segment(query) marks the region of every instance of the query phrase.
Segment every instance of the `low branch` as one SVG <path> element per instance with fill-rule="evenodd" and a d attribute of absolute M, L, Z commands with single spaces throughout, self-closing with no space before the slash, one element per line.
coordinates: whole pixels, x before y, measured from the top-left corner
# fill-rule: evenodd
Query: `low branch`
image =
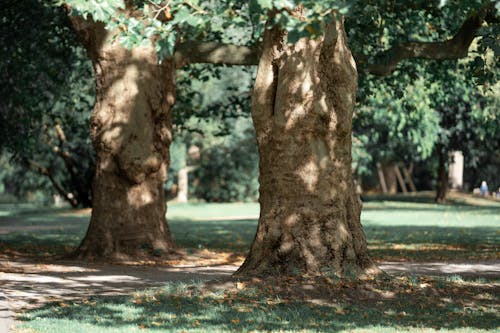
<path fill-rule="evenodd" d="M 495 8 L 491 3 L 467 18 L 453 38 L 445 41 L 435 42 L 410 42 L 397 45 L 371 58 L 365 55 L 353 54 L 360 69 L 375 75 L 383 76 L 391 74 L 402 60 L 409 59 L 431 59 L 435 60 L 456 59 L 466 57 L 470 46 L 478 30 L 484 21 L 495 22 L 496 17 L 493 12 Z M 187 41 L 177 46 L 174 56 L 177 69 L 191 63 L 204 63 L 234 65 L 258 65 L 261 53 L 260 44 L 252 47 L 211 42 Z"/>
<path fill-rule="evenodd" d="M 78 202 L 68 193 L 64 189 L 55 179 L 51 171 L 47 168 L 30 159 L 25 159 L 24 161 L 28 166 L 31 170 L 36 172 L 49 178 L 51 183 L 59 194 L 74 207 L 78 207 Z"/>
<path fill-rule="evenodd" d="M 211 42 L 188 41 L 177 45 L 174 56 L 177 68 L 179 68 L 192 63 L 206 63 L 232 65 L 257 65 L 259 61 L 261 50 L 257 47 L 240 46 L 231 44 L 226 44 Z"/>
<path fill-rule="evenodd" d="M 491 16 L 494 6 L 490 4 L 467 18 L 453 38 L 445 41 L 435 42 L 410 42 L 397 45 L 375 56 L 372 61 L 366 61 L 368 57 L 364 56 L 359 56 L 355 57 L 358 63 L 362 65 L 366 71 L 372 74 L 382 76 L 391 74 L 396 68 L 399 62 L 406 59 L 427 59 L 438 60 L 457 59 L 466 57 L 470 46 L 478 30 L 482 25 L 486 18 Z"/>

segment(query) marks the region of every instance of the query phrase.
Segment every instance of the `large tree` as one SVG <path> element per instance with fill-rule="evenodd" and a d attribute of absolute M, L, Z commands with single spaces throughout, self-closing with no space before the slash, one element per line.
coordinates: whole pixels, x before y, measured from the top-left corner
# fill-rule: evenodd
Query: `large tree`
<path fill-rule="evenodd" d="M 252 113 L 258 141 L 260 158 L 260 195 L 261 213 L 257 232 L 248 257 L 236 274 L 243 275 L 321 274 L 328 272 L 342 276 L 370 274 L 378 271 L 368 255 L 365 238 L 360 221 L 361 203 L 354 189 L 351 166 L 352 113 L 355 104 L 357 88 L 357 72 L 355 63 L 347 44 L 343 21 L 339 14 L 322 16 L 324 26 L 321 35 L 315 39 L 304 37 L 290 44 L 285 31 L 276 26 L 266 29 L 252 101 Z M 377 57 L 369 59 L 364 70 L 376 75 L 386 75 L 394 71 L 401 60 L 412 58 L 451 59 L 465 56 L 469 46 L 491 7 L 486 6 L 468 18 L 451 39 L 443 42 L 415 42 L 393 45 Z M 300 8 L 294 12 L 302 21 L 304 11 Z M 358 59 L 367 59 L 358 54 Z"/>
<path fill-rule="evenodd" d="M 166 207 L 163 185 L 166 179 L 169 160 L 169 147 L 172 140 L 172 113 L 176 92 L 176 68 L 191 63 L 202 62 L 225 63 L 245 63 L 245 49 L 241 57 L 225 54 L 235 47 L 216 44 L 185 43 L 181 46 L 181 36 L 197 35 L 205 29 L 209 19 L 205 7 L 198 6 L 198 1 L 172 1 L 164 4 L 159 1 L 75 1 L 66 1 L 75 32 L 80 38 L 93 64 L 96 83 L 96 101 L 91 119 L 91 136 L 96 155 L 96 170 L 93 182 L 92 216 L 87 233 L 76 254 L 81 258 L 93 258 L 119 260 L 157 256 L 168 256 L 176 251 L 166 220 Z M 179 48 L 174 57 L 174 48 Z"/>
<path fill-rule="evenodd" d="M 367 252 L 366 240 L 360 222 L 361 203 L 353 185 L 351 161 L 352 114 L 356 99 L 357 87 L 357 74 L 355 62 L 348 47 L 342 19 L 331 16 L 322 36 L 314 40 L 306 37 L 291 45 L 287 45 L 285 33 L 277 27 L 266 30 L 252 101 L 252 114 L 256 131 L 260 157 L 260 194 L 261 212 L 257 233 L 249 255 L 237 274 L 247 275 L 292 274 L 297 271 L 317 274 L 329 271 L 336 274 L 343 274 L 350 270 L 357 273 L 374 267 Z"/>
<path fill-rule="evenodd" d="M 72 10 L 74 26 L 84 42 L 95 69 L 97 97 L 91 124 L 92 138 L 97 155 L 97 168 L 94 182 L 93 213 L 88 233 L 80 249 L 80 256 L 121 258 L 151 254 L 169 253 L 174 249 L 166 223 L 162 186 L 168 161 L 168 147 L 171 141 L 171 111 L 175 98 L 175 68 L 194 62 L 259 65 L 252 106 L 260 153 L 261 213 L 258 230 L 250 255 L 239 271 L 241 275 L 305 272 L 315 274 L 330 270 L 341 275 L 351 271 L 358 273 L 373 267 L 366 250 L 366 244 L 359 219 L 360 203 L 353 190 L 351 171 L 351 118 L 356 96 L 356 66 L 347 46 L 342 17 L 332 8 L 344 12 L 335 1 L 287 1 L 252 1 L 247 5 L 221 1 L 218 7 L 202 1 L 181 1 L 159 2 L 125 1 L 87 2 L 74 0 Z M 491 5 L 475 10 L 452 37 L 443 42 L 396 42 L 373 57 L 360 54 L 355 56 L 364 70 L 379 75 L 390 74 L 402 60 L 411 58 L 444 59 L 463 57 L 480 26 L 493 9 Z M 245 10 L 252 24 L 247 31 L 254 37 L 264 36 L 264 42 L 253 47 L 230 45 L 234 38 L 226 38 L 225 43 L 201 42 L 211 25 L 207 13 L 211 12 L 224 21 L 248 26 L 237 14 Z M 221 24 L 214 36 L 221 35 L 228 25 Z M 268 20 L 267 29 L 256 23 Z"/>

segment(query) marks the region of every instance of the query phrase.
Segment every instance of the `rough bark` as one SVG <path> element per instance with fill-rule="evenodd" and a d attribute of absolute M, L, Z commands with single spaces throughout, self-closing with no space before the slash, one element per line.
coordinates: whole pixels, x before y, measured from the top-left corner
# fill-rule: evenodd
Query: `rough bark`
<path fill-rule="evenodd" d="M 369 270 L 376 270 L 368 254 L 365 237 L 360 221 L 361 201 L 355 191 L 351 167 L 352 114 L 357 90 L 357 73 L 354 60 L 347 46 L 342 21 L 334 21 L 326 27 L 325 36 L 316 40 L 302 39 L 292 46 L 284 44 L 285 35 L 277 29 L 266 30 L 263 45 L 263 53 L 260 61 L 252 99 L 252 115 L 256 131 L 260 160 L 260 201 L 261 210 L 257 232 L 248 257 L 236 274 L 242 276 L 264 275 L 327 274 L 347 275 L 365 273 Z"/>
<path fill-rule="evenodd" d="M 173 59 L 166 59 L 159 65 L 153 46 L 141 46 L 130 51 L 110 41 L 113 32 L 106 31 L 101 23 L 73 18 L 74 27 L 81 37 L 94 66 L 96 82 L 96 101 L 91 120 L 91 136 L 96 155 L 96 171 L 93 183 L 93 209 L 88 231 L 76 253 L 79 258 L 124 260 L 171 254 L 175 249 L 166 221 L 166 208 L 163 186 L 169 161 L 169 147 L 172 139 L 171 113 L 175 98 L 175 65 Z"/>

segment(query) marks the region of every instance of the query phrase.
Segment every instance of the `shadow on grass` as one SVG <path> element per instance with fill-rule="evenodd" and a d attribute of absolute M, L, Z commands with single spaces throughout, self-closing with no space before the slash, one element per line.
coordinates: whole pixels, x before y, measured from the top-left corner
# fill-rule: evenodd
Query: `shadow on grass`
<path fill-rule="evenodd" d="M 136 328 L 164 331 L 215 332 L 281 331 L 334 332 L 342 330 L 373 329 L 383 332 L 396 332 L 411 330 L 419 331 L 423 328 L 442 329 L 458 329 L 466 327 L 476 329 L 496 330 L 498 322 L 498 301 L 493 285 L 444 280 L 422 280 L 412 277 L 397 280 L 375 284 L 338 284 L 334 286 L 265 284 L 240 290 L 219 290 L 211 293 L 202 286 L 181 286 L 147 291 L 128 297 L 100 297 L 73 303 L 55 303 L 27 313 L 21 317 L 24 327 L 42 331 L 66 332 L 63 327 L 71 327 L 71 332 L 128 332 Z"/>
<path fill-rule="evenodd" d="M 363 202 L 394 202 L 411 203 L 432 204 L 436 205 L 434 192 L 416 192 L 418 193 L 398 194 L 379 194 L 361 195 Z M 456 205 L 475 207 L 481 207 L 500 208 L 500 202 L 488 200 L 480 197 L 471 196 L 466 194 L 455 193 L 457 194 L 448 195 L 446 204 L 440 204 L 437 206 L 458 206 Z M 480 206 L 478 206 L 477 202 L 480 202 Z"/>
<path fill-rule="evenodd" d="M 78 245 L 85 234 L 88 224 L 89 216 L 63 216 L 59 214 L 54 214 L 52 210 L 42 212 L 19 214 L 0 218 L 0 252 L 15 252 L 22 255 L 39 256 L 44 256 L 63 255 L 69 253 Z"/>
<path fill-rule="evenodd" d="M 417 260 L 421 261 L 430 260 L 485 259 L 493 259 L 498 258 L 500 239 L 498 228 L 490 227 L 463 228 L 459 227 L 417 226 L 389 226 L 371 225 L 367 224 L 364 228 L 372 256 L 377 260 L 398 259 Z M 170 221 L 171 230 L 178 245 L 184 248 L 204 248 L 238 253 L 244 255 L 248 250 L 255 234 L 257 221 L 253 220 L 227 221 L 177 221 Z"/>
<path fill-rule="evenodd" d="M 205 248 L 217 250 L 221 250 L 235 252 L 239 253 L 248 251 L 256 231 L 257 225 L 257 220 L 250 220 L 206 221 L 176 220 L 169 221 L 170 228 L 177 244 L 183 248 Z"/>
<path fill-rule="evenodd" d="M 451 227 L 403 225 L 385 226 L 365 220 L 364 228 L 372 256 L 378 260 L 391 260 L 400 259 L 425 261 L 426 260 L 489 259 L 498 258 L 500 239 L 498 228 L 492 227 Z M 28 255 L 63 255 L 69 252 L 77 246 L 85 234 L 87 223 L 86 217 L 74 218 L 45 216 L 40 228 L 24 225 L 24 231 L 15 231 L 5 234 L 0 234 L 0 252 L 14 251 Z M 240 255 L 246 254 L 254 237 L 257 225 L 257 220 L 200 221 L 184 220 L 170 220 L 169 225 L 175 240 L 179 247 L 187 249 L 188 253 L 195 250 L 204 249 L 231 252 Z"/>

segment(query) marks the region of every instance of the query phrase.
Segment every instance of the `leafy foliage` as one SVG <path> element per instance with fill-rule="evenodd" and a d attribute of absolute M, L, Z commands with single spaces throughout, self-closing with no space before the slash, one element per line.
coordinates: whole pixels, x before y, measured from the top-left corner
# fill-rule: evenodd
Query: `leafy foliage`
<path fill-rule="evenodd" d="M 90 63 L 83 52 L 70 29 L 66 13 L 60 8 L 54 8 L 52 2 L 34 1 L 12 2 L 1 15 L 2 42 L 0 44 L 5 55 L 0 65 L 2 98 L 1 107 L 2 127 L 0 148 L 10 151 L 9 163 L 13 163 L 13 170 L 2 180 L 7 183 L 16 183 L 9 188 L 17 195 L 23 197 L 29 192 L 43 189 L 48 194 L 59 194 L 68 199 L 74 205 L 90 205 L 90 183 L 94 166 L 94 158 L 88 133 L 88 126 L 90 114 L 94 101 L 94 86 Z M 33 29 L 33 25 L 37 25 L 37 29 Z"/>
<path fill-rule="evenodd" d="M 221 138 L 223 140 L 220 144 L 204 147 L 201 152 L 200 166 L 196 174 L 199 180 L 199 184 L 195 189 L 196 196 L 210 202 L 224 202 L 237 201 L 256 200 L 258 196 L 258 154 L 254 131 L 252 125 L 247 118 L 241 118 L 233 122 L 233 131 L 231 134 Z"/>
<path fill-rule="evenodd" d="M 41 130 L 41 120 L 46 110 L 50 109 L 60 96 L 64 95 L 64 85 L 74 59 L 71 55 L 75 40 L 68 27 L 67 17 L 60 8 L 53 8 L 53 1 L 26 0 L 28 1 L 5 1 L 0 12 L 0 55 L 2 60 L 0 64 L 0 97 L 0 148 L 8 148 L 12 150 L 28 150 L 36 141 L 35 137 Z"/>
<path fill-rule="evenodd" d="M 431 93 L 435 89 L 433 85 L 429 86 L 424 77 L 413 76 L 413 83 L 406 86 L 399 85 L 403 82 L 411 82 L 412 78 L 408 74 L 396 73 L 387 79 L 379 79 L 371 78 L 363 88 L 361 100 L 355 119 L 355 127 L 358 133 L 362 133 L 370 138 L 367 148 L 375 160 L 384 162 L 396 159 L 411 161 L 415 159 L 424 159 L 430 156 L 437 138 L 439 123 L 439 118 L 431 103 Z"/>

